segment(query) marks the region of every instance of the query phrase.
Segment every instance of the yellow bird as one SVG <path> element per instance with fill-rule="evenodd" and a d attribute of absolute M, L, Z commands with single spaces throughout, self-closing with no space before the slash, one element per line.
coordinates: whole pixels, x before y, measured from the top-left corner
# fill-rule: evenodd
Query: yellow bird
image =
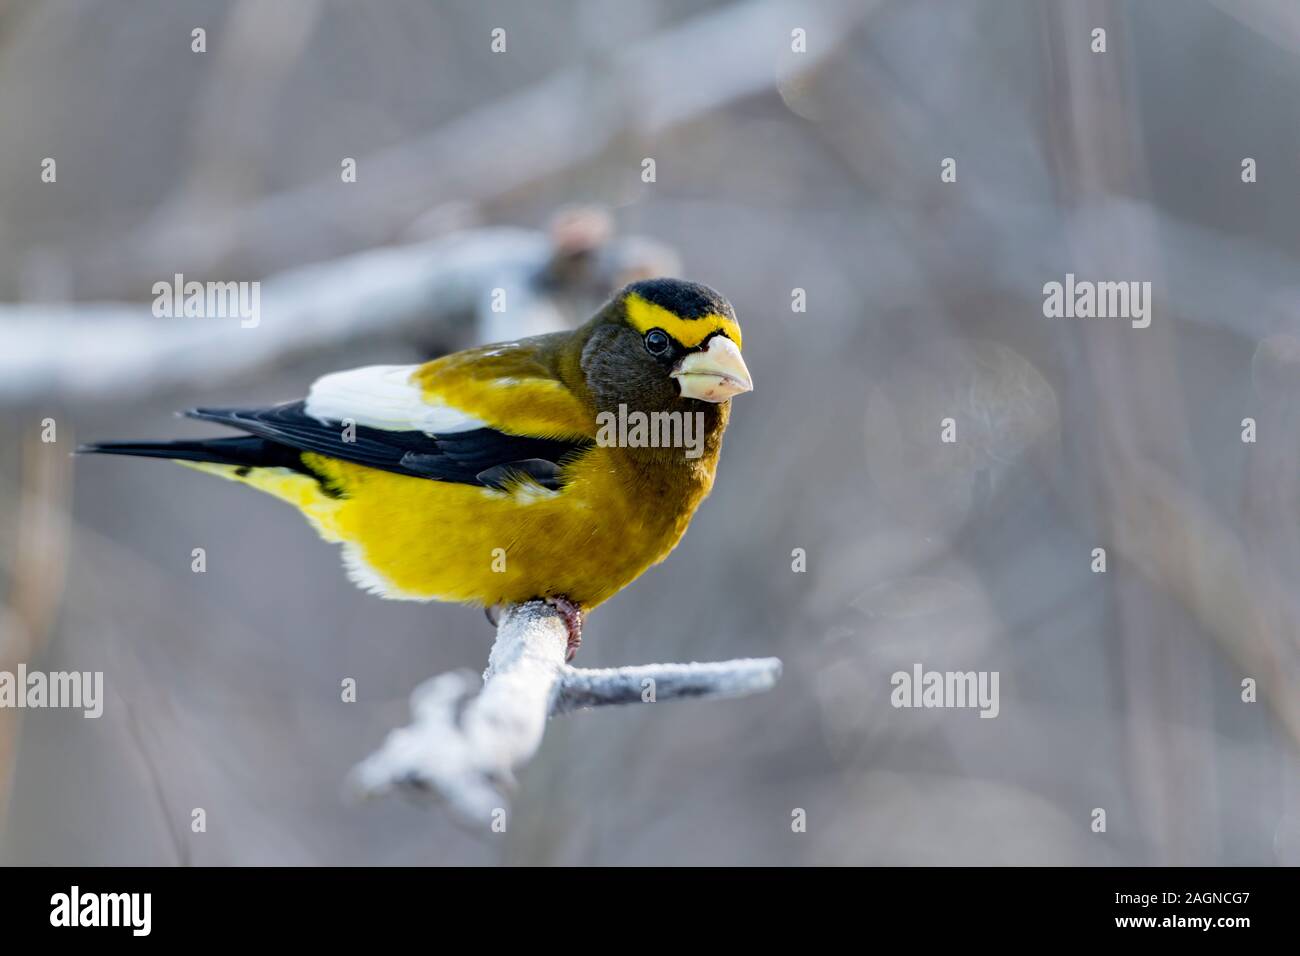
<path fill-rule="evenodd" d="M 570 633 L 570 658 L 580 642 L 583 614 L 618 592 L 673 549 L 713 483 L 732 396 L 753 388 L 742 354 L 740 328 L 730 303 L 707 286 L 670 278 L 632 283 L 577 330 L 464 350 L 421 365 L 365 367 L 324 376 L 312 385 L 305 400 L 257 409 L 194 409 L 186 415 L 239 429 L 244 435 L 195 441 L 94 444 L 79 451 L 169 459 L 267 492 L 297 507 L 325 540 L 341 544 L 344 563 L 353 582 L 386 598 L 459 602 L 489 608 L 543 598 L 564 612 Z"/>

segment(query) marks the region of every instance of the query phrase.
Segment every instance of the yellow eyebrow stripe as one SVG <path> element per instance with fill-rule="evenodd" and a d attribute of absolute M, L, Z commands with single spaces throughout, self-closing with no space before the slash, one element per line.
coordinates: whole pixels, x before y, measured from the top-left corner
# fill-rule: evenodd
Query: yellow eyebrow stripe
<path fill-rule="evenodd" d="M 740 328 L 734 320 L 721 315 L 711 314 L 695 319 L 683 319 L 667 309 L 646 300 L 632 292 L 625 300 L 626 313 L 630 324 L 643 334 L 654 328 L 662 329 L 687 348 L 694 348 L 715 332 L 720 331 L 726 334 L 738 347 L 742 347 Z"/>

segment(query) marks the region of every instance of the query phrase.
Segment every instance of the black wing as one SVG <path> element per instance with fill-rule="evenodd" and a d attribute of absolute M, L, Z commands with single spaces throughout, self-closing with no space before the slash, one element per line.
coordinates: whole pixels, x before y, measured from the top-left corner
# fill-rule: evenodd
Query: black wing
<path fill-rule="evenodd" d="M 228 463 L 246 467 L 287 466 L 307 471 L 296 453 L 311 452 L 407 476 L 504 489 L 512 476 L 526 476 L 552 491 L 562 487 L 561 466 L 591 447 L 591 440 L 554 440 L 512 435 L 489 428 L 432 436 L 420 431 L 394 431 L 318 420 L 305 414 L 303 401 L 259 409 L 193 409 L 184 413 L 190 417 L 231 426 L 256 437 L 163 443 L 110 443 L 84 447 L 82 451 Z"/>

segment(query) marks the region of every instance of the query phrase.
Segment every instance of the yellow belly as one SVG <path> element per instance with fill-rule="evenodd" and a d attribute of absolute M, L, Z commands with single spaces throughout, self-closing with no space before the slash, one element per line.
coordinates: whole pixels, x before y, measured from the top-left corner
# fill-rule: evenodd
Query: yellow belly
<path fill-rule="evenodd" d="M 326 494 L 314 478 L 286 469 L 254 469 L 241 475 L 230 465 L 197 464 L 192 467 L 249 484 L 297 506 L 325 539 L 342 543 L 349 575 L 359 585 L 387 597 L 491 605 L 562 594 L 587 609 L 602 603 L 671 551 L 684 532 L 696 506 L 709 489 L 704 486 L 683 502 L 645 501 L 619 477 L 608 450 L 597 447 L 568 468 L 569 481 L 557 493 L 528 482 L 506 491 L 404 476 L 312 454 L 303 457 L 313 470 L 327 477 L 338 498 Z"/>

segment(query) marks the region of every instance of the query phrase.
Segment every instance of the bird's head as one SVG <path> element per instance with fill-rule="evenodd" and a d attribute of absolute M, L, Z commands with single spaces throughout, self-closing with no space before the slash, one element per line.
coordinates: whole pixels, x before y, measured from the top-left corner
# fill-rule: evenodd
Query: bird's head
<path fill-rule="evenodd" d="M 582 351 L 582 364 L 588 384 L 599 405 L 610 407 L 620 401 L 647 410 L 669 409 L 689 402 L 724 403 L 735 395 L 752 390 L 752 380 L 741 354 L 741 332 L 733 308 L 719 293 L 701 284 L 675 279 L 659 278 L 632 283 L 620 291 L 595 319 Z"/>

